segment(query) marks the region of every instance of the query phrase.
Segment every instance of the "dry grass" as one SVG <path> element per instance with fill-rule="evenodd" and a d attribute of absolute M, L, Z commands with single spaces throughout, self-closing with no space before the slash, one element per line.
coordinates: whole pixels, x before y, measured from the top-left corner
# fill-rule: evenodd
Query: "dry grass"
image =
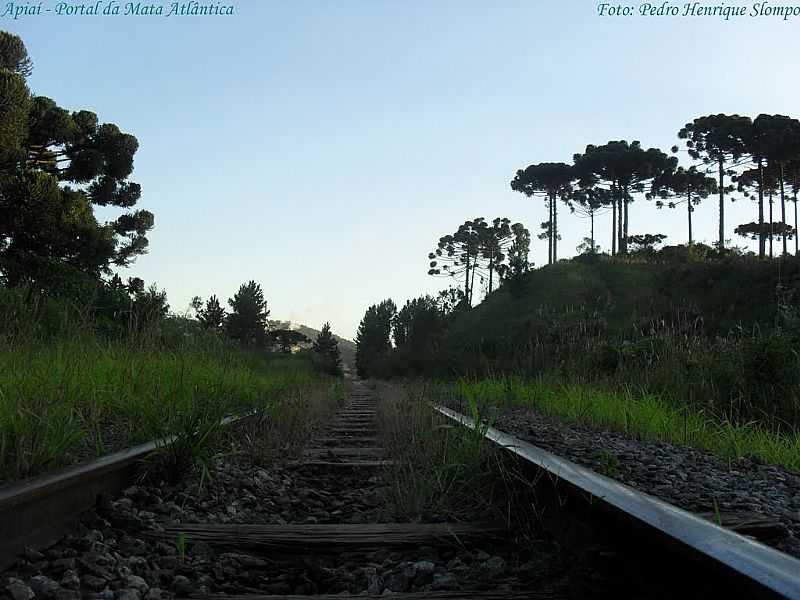
<path fill-rule="evenodd" d="M 249 419 L 238 427 L 236 451 L 259 463 L 268 463 L 297 458 L 313 433 L 322 426 L 342 407 L 349 392 L 350 383 L 346 379 L 331 383 L 318 385 L 298 390 L 257 416 Z"/>

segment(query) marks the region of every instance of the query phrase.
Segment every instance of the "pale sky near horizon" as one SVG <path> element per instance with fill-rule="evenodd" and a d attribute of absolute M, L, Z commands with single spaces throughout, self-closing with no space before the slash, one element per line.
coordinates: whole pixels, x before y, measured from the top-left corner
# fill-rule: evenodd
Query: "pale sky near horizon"
<path fill-rule="evenodd" d="M 0 27 L 22 36 L 35 63 L 30 88 L 70 109 L 90 109 L 139 138 L 133 178 L 144 188 L 139 206 L 156 214 L 149 253 L 124 272 L 166 289 L 173 310 L 183 311 L 192 296 L 230 298 L 242 282 L 254 279 L 262 284 L 274 319 L 291 319 L 318 328 L 328 320 L 339 335 L 352 338 L 367 306 L 390 296 L 399 306 L 409 298 L 446 288 L 450 281 L 427 276 L 427 254 L 465 219 L 504 217 L 524 223 L 534 235 L 531 257 L 538 267 L 547 261 L 547 242 L 534 238 L 547 214 L 543 203 L 509 190 L 515 171 L 537 161 L 569 161 L 588 144 L 624 138 L 669 151 L 681 126 L 699 115 L 721 112 L 745 114 L 778 113 L 799 117 L 797 63 L 800 53 L 800 18 L 750 17 L 599 17 L 596 3 L 580 0 L 503 0 L 496 2 L 425 0 L 225 0 L 234 6 L 234 16 L 72 16 L 47 14 L 1 19 Z M 639 198 L 631 208 L 631 233 L 666 233 L 670 244 L 686 242 L 685 210 L 661 211 Z M 561 257 L 570 256 L 588 231 L 588 222 L 561 210 Z M 697 240 L 715 240 L 717 208 L 713 200 L 701 204 L 694 213 Z M 737 224 L 756 220 L 755 206 L 747 199 L 728 206 L 727 238 Z M 597 238 L 604 250 L 610 246 L 610 215 L 598 219 Z"/>

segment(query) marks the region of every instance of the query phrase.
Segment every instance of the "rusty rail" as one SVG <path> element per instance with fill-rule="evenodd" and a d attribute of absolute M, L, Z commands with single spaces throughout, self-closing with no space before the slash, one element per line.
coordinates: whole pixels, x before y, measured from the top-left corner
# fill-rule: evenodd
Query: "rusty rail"
<path fill-rule="evenodd" d="M 77 516 L 95 505 L 99 497 L 117 494 L 130 485 L 137 473 L 139 463 L 153 452 L 175 441 L 176 435 L 149 442 L 59 470 L 9 485 L 0 487 L 0 569 L 5 569 L 15 562 L 25 547 L 44 547 L 58 540 Z M 222 425 L 227 426 L 253 415 L 223 418 Z"/>

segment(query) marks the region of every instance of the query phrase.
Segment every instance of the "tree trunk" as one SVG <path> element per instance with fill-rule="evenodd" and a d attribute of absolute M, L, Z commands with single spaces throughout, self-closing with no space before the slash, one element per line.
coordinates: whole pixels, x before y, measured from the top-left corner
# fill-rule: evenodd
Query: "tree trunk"
<path fill-rule="evenodd" d="M 553 263 L 556 263 L 558 259 L 557 250 L 558 233 L 557 212 L 557 201 L 555 193 L 552 200 L 553 206 Z"/>
<path fill-rule="evenodd" d="M 618 241 L 618 250 L 620 254 L 625 254 L 626 250 L 623 244 L 623 219 L 625 199 L 621 193 L 618 202 L 618 212 L 617 216 L 618 222 L 617 221 Z"/>
<path fill-rule="evenodd" d="M 492 254 L 490 258 L 489 267 L 489 294 L 491 294 L 493 290 L 493 281 L 494 259 L 494 253 L 492 250 Z"/>
<path fill-rule="evenodd" d="M 474 295 L 474 281 L 477 264 L 477 253 L 473 260 L 473 264 L 471 276 L 470 289 L 470 297 L 469 299 L 470 305 L 471 307 Z"/>
<path fill-rule="evenodd" d="M 548 239 L 548 265 L 551 265 L 553 262 L 553 208 L 552 201 L 548 195 Z"/>
<path fill-rule="evenodd" d="M 692 214 L 693 210 L 691 193 L 690 189 L 687 193 L 687 202 L 688 224 L 688 235 L 689 233 L 688 241 L 688 245 L 691 246 L 693 242 Z"/>
<path fill-rule="evenodd" d="M 617 219 L 616 215 L 617 211 L 616 193 L 615 188 L 612 187 L 612 256 L 615 256 L 617 247 L 616 243 L 617 239 L 616 225 Z"/>
<path fill-rule="evenodd" d="M 623 252 L 627 254 L 628 245 L 629 221 L 629 197 L 627 188 L 625 188 L 623 195 L 624 217 L 624 227 L 623 231 L 622 242 Z"/>
<path fill-rule="evenodd" d="M 467 260 L 465 276 L 465 289 L 464 287 L 465 295 L 465 301 L 468 302 L 470 301 L 470 256 L 468 251 L 467 254 Z"/>
<path fill-rule="evenodd" d="M 595 245 L 594 222 L 594 210 L 590 209 L 590 232 L 591 250 L 591 254 L 595 254 Z"/>
<path fill-rule="evenodd" d="M 784 179 L 784 164 L 780 162 L 780 186 L 782 222 L 782 255 L 787 256 L 787 245 L 786 222 L 785 190 Z"/>
<path fill-rule="evenodd" d="M 725 233 L 724 224 L 724 159 L 720 157 L 718 170 L 719 178 L 719 250 L 720 252 L 724 250 L 724 231 Z"/>
<path fill-rule="evenodd" d="M 763 229 L 764 221 L 764 197 L 763 188 L 764 182 L 763 163 L 763 159 L 759 158 L 758 169 L 759 167 L 759 191 L 758 189 L 759 197 L 759 257 L 764 259 L 765 253 L 765 242 L 766 240 Z"/>
<path fill-rule="evenodd" d="M 797 207 L 798 199 L 798 195 L 796 187 L 794 193 L 794 206 L 795 236 L 794 234 L 795 240 L 795 255 L 798 256 L 798 244 L 800 240 L 798 240 L 798 205 Z"/>
<path fill-rule="evenodd" d="M 769 256 L 772 260 L 773 256 L 773 193 L 770 189 L 768 200 L 769 198 L 769 220 L 770 224 L 769 241 Z"/>

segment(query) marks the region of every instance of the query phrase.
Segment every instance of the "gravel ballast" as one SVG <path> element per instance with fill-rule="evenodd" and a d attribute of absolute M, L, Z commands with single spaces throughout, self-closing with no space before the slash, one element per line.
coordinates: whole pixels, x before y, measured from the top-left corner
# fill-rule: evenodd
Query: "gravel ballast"
<path fill-rule="evenodd" d="M 761 541 L 800 559 L 800 476 L 777 466 L 765 464 L 756 457 L 738 459 L 729 463 L 716 456 L 696 449 L 663 442 L 634 440 L 616 431 L 600 430 L 541 415 L 531 410 L 516 408 L 498 415 L 494 424 L 496 428 L 576 463 L 618 480 L 634 488 L 691 512 L 708 513 L 719 511 L 732 513 L 741 512 L 756 513 L 772 519 L 778 524 L 775 537 Z"/>
<path fill-rule="evenodd" d="M 190 524 L 215 525 L 274 525 L 373 524 L 403 522 L 403 516 L 394 514 L 387 506 L 382 468 L 329 468 L 288 463 L 282 464 L 235 455 L 212 460 L 204 477 L 192 473 L 176 483 L 159 482 L 129 486 L 122 495 L 85 514 L 74 530 L 51 548 L 27 551 L 12 568 L 0 575 L 0 597 L 15 600 L 70 600 L 83 597 L 107 600 L 158 600 L 209 593 L 238 594 L 385 594 L 426 591 L 493 590 L 498 591 L 553 590 L 554 598 L 562 597 L 556 590 L 564 586 L 565 562 L 554 543 L 540 539 L 519 547 L 513 540 L 480 538 L 469 544 L 360 549 L 316 555 L 292 555 L 279 551 L 258 551 L 194 543 L 162 532 Z"/>

